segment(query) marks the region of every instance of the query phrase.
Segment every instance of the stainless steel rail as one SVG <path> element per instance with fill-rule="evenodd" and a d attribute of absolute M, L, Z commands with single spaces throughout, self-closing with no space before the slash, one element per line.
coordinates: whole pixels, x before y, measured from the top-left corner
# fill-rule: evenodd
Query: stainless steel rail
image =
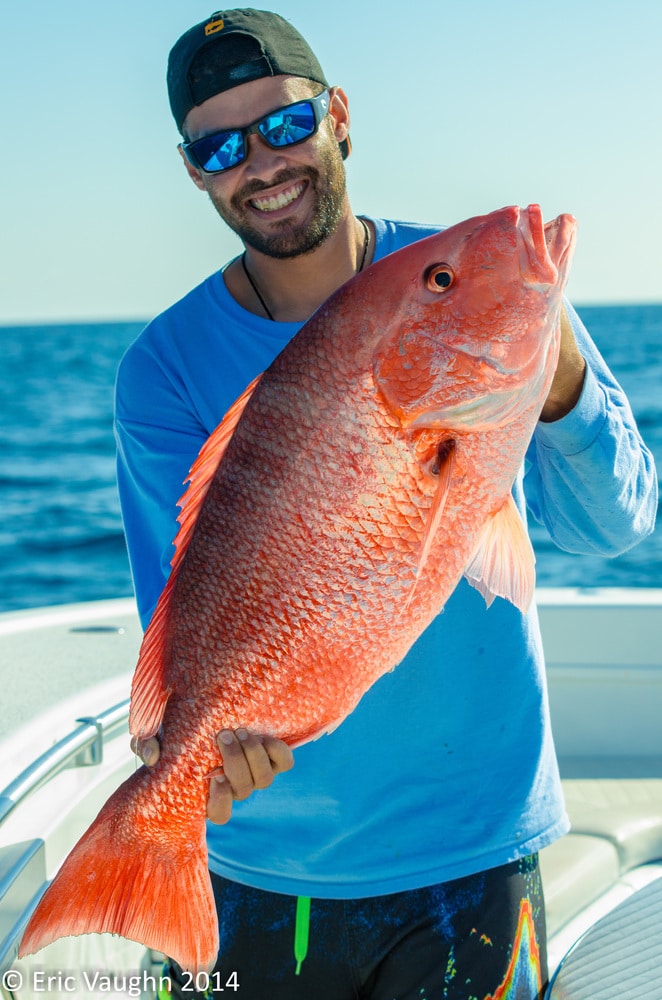
<path fill-rule="evenodd" d="M 53 779 L 65 769 L 97 765 L 102 762 L 104 743 L 128 728 L 129 699 L 128 698 L 95 717 L 77 719 L 78 727 L 40 756 L 0 792 L 0 824 L 33 793 Z M 28 921 L 47 884 L 44 841 L 37 839 L 0 847 L 0 971 L 6 970 L 16 954 L 18 944 Z M 0 983 L 0 997 L 12 997 Z"/>
<path fill-rule="evenodd" d="M 127 724 L 130 700 L 126 699 L 95 717 L 78 719 L 79 726 L 39 757 L 0 793 L 0 825 L 18 804 L 66 768 L 95 765 L 103 760 L 103 742 Z"/>

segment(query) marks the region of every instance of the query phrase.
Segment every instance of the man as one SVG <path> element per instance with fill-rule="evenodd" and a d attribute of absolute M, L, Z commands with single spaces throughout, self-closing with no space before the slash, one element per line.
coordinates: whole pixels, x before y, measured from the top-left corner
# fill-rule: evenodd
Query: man
<path fill-rule="evenodd" d="M 208 825 L 210 864 L 221 932 L 214 996 L 238 983 L 243 998 L 413 1000 L 419 998 L 511 996 L 539 997 L 546 981 L 544 910 L 536 852 L 568 830 L 551 738 L 536 613 L 524 616 L 504 600 L 490 607 L 464 582 L 397 671 L 378 682 L 336 733 L 296 751 L 296 767 L 285 744 L 261 734 L 223 732 L 219 738 L 225 774 L 210 781 L 209 817 L 221 825 L 235 812 L 228 826 Z M 168 573 L 182 482 L 205 439 L 249 381 L 266 366 L 328 295 L 371 262 L 440 228 L 355 217 L 346 194 L 343 159 L 350 153 L 348 99 L 341 88 L 329 85 L 310 47 L 290 25 L 273 13 L 246 10 L 219 12 L 185 34 L 170 53 L 168 80 L 171 109 L 184 139 L 179 150 L 190 177 L 244 243 L 244 252 L 150 324 L 122 360 L 117 383 L 118 474 L 128 546 L 142 621 L 147 624 Z M 653 528 L 656 476 L 625 399 L 571 307 L 563 315 L 561 358 L 523 473 L 513 488 L 516 502 L 547 524 L 556 543 L 570 550 L 615 554 L 633 545 Z M 174 996 L 197 996 L 184 976 L 172 969 Z M 154 739 L 139 749 L 148 764 L 159 758 Z M 179 887 L 163 886 L 164 898 Z"/>

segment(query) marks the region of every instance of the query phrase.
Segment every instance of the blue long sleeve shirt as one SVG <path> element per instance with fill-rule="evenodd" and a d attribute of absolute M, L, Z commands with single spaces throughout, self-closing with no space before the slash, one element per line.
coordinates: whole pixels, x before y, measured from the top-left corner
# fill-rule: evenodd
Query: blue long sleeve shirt
<path fill-rule="evenodd" d="M 526 616 L 500 598 L 488 610 L 479 594 L 462 580 L 441 613 L 394 672 L 378 680 L 353 713 L 335 732 L 295 751 L 295 767 L 266 790 L 235 806 L 231 822 L 222 828 L 208 824 L 210 867 L 220 875 L 267 890 L 322 897 L 360 897 L 410 889 L 471 874 L 539 850 L 568 829 L 549 720 L 541 641 L 535 605 Z M 232 299 L 218 271 L 150 324 L 122 359 L 117 381 L 116 424 L 120 497 L 138 605 L 146 626 L 170 569 L 178 508 L 185 478 L 202 444 L 249 381 L 268 366 L 301 324 L 272 322 L 247 312 Z M 539 424 L 512 492 L 524 519 L 528 512 L 546 525 L 554 541 L 566 551 L 614 555 L 628 549 L 652 530 L 656 507 L 656 479 L 652 459 L 640 438 L 628 402 L 572 308 L 568 312 L 588 367 L 583 392 L 574 410 L 558 422 Z M 437 227 L 373 220 L 376 232 L 375 260 L 435 231 Z"/>

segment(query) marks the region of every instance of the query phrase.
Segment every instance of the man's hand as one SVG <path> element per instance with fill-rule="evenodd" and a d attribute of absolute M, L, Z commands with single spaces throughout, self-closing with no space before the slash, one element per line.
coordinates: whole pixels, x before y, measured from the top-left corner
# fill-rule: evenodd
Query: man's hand
<path fill-rule="evenodd" d="M 571 411 L 578 401 L 583 387 L 586 368 L 585 360 L 579 351 L 565 307 L 563 307 L 560 315 L 561 337 L 559 357 L 556 372 L 547 398 L 540 416 L 542 422 L 551 422 L 559 419 Z"/>
<path fill-rule="evenodd" d="M 207 809 L 208 819 L 218 824 L 223 824 L 230 820 L 233 802 L 246 799 L 256 790 L 267 788 L 273 781 L 276 775 L 288 770 L 293 766 L 293 755 L 289 746 L 275 737 L 252 735 L 243 728 L 236 731 L 225 730 L 220 733 L 217 740 L 224 766 L 210 776 L 210 788 Z M 156 737 L 143 741 L 132 739 L 131 747 L 148 767 L 155 767 L 160 755 L 160 746 Z"/>

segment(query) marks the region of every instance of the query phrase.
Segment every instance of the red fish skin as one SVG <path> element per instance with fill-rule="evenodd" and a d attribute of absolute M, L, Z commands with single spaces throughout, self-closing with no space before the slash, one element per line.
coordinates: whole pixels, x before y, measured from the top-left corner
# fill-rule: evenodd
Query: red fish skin
<path fill-rule="evenodd" d="M 378 262 L 332 296 L 272 364 L 251 395 L 209 485 L 191 537 L 152 625 L 159 656 L 140 654 L 131 712 L 144 737 L 161 729 L 162 755 L 153 773 L 143 768 L 120 787 L 65 863 L 27 928 L 22 954 L 64 934 L 111 930 L 167 953 L 191 972 L 213 966 L 218 935 L 206 870 L 204 823 L 208 776 L 221 762 L 214 736 L 224 728 L 272 734 L 296 746 L 338 726 L 377 678 L 397 665 L 447 600 L 464 572 L 491 599 L 496 593 L 526 605 L 532 583 L 512 583 L 533 558 L 519 518 L 504 520 L 511 489 L 554 375 L 558 348 L 558 317 L 574 239 L 575 220 L 565 215 L 544 227 L 539 208 L 510 208 L 462 223 Z M 101 882 L 100 860 L 132 901 L 131 884 L 140 885 L 141 902 L 128 908 L 112 900 L 99 907 L 81 898 L 80 881 Z M 202 921 L 183 913 L 164 913 L 158 886 L 177 878 L 184 896 L 204 895 Z M 500 540 L 504 533 L 516 556 L 482 555 L 487 524 Z M 429 268 L 443 262 L 453 277 L 447 290 L 428 286 Z M 109 852 L 122 857 L 128 876 L 108 865 Z"/>

